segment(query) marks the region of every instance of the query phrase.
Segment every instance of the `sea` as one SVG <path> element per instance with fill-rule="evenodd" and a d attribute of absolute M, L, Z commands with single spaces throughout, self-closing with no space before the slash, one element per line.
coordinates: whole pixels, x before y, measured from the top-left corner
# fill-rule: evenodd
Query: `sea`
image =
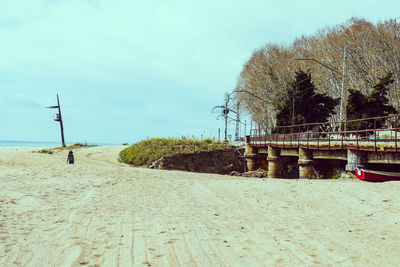
<path fill-rule="evenodd" d="M 0 140 L 0 147 L 57 147 L 61 146 L 61 142 L 55 142 L 35 141 L 24 141 L 4 140 Z M 110 145 L 119 145 L 121 144 L 103 143 L 89 143 L 89 142 L 86 144 L 91 145 L 97 145 L 101 146 Z M 66 143 L 66 145 L 71 145 L 76 143 L 78 142 L 73 142 L 75 143 Z"/>

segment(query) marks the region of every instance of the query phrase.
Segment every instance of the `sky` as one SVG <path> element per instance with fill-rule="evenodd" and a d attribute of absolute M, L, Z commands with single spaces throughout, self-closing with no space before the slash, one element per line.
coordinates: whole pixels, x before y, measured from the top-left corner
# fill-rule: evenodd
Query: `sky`
<path fill-rule="evenodd" d="M 270 42 L 289 46 L 299 36 L 313 34 L 320 29 L 342 23 L 354 16 L 374 22 L 400 17 L 400 0 L 342 0 L 332 1 L 310 0 L 263 1 L 259 0 L 204 0 L 200 1 L 182 0 L 145 1 L 127 0 L 0 0 L 0 140 L 41 141 L 60 141 L 60 126 L 53 120 L 56 110 L 44 108 L 56 104 L 56 95 L 59 94 L 67 143 L 82 142 L 120 144 L 124 142 L 131 144 L 147 138 L 160 137 L 218 137 L 218 128 L 223 132 L 224 120 L 217 120 L 218 112 L 211 113 L 212 107 L 224 104 L 224 94 L 235 89 L 240 70 L 255 50 Z M 228 133 L 234 136 L 234 123 L 229 123 Z"/>

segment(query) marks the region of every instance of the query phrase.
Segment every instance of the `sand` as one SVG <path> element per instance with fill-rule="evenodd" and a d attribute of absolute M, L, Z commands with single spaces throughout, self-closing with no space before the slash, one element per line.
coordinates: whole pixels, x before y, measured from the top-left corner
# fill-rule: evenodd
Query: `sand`
<path fill-rule="evenodd" d="M 0 266 L 289 266 L 332 265 L 381 266 L 398 265 L 400 257 L 400 182 L 371 183 L 354 180 L 295 180 L 246 178 L 172 171 L 165 171 L 134 168 L 117 162 L 117 155 L 123 146 L 83 148 L 75 151 L 76 165 L 66 165 L 67 150 L 51 155 L 31 152 L 38 149 L 0 147 Z"/>

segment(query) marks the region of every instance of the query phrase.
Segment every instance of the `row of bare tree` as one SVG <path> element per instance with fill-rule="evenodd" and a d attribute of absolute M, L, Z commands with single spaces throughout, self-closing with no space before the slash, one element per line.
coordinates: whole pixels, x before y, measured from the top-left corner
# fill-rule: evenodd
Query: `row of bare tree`
<path fill-rule="evenodd" d="M 353 18 L 344 23 L 331 28 L 324 29 L 311 36 L 303 36 L 297 39 L 289 46 L 283 46 L 269 43 L 254 52 L 243 68 L 236 87 L 238 99 L 250 113 L 254 121 L 259 125 L 270 129 L 276 125 L 276 113 L 279 106 L 285 99 L 292 97 L 288 92 L 289 83 L 294 80 L 295 74 L 299 69 L 311 72 L 313 81 L 318 92 L 327 94 L 340 100 L 343 91 L 343 115 L 345 112 L 349 89 L 359 90 L 362 94 L 369 94 L 378 80 L 389 72 L 393 73 L 394 82 L 389 91 L 389 99 L 396 110 L 400 111 L 400 20 L 393 19 L 374 24 L 363 19 Z M 335 116 L 331 120 L 340 120 L 340 106 L 338 105 Z"/>

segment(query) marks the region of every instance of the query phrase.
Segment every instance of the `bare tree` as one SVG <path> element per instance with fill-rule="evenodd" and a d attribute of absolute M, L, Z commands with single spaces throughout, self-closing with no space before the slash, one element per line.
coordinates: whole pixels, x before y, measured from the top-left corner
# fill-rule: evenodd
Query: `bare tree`
<path fill-rule="evenodd" d="M 319 93 L 325 93 L 334 98 L 342 97 L 341 92 L 343 87 L 343 101 L 345 110 L 348 96 L 348 89 L 355 89 L 364 94 L 369 94 L 378 80 L 391 71 L 394 81 L 390 86 L 389 93 L 391 103 L 398 111 L 400 107 L 400 24 L 395 20 L 388 20 L 374 24 L 363 19 L 353 18 L 342 24 L 329 28 L 322 29 L 312 36 L 302 36 L 295 40 L 292 45 L 286 47 L 268 43 L 263 47 L 254 51 L 251 57 L 244 65 L 236 86 L 234 90 L 241 91 L 238 96 L 243 105 L 252 115 L 253 120 L 260 126 L 267 129 L 274 127 L 276 122 L 276 111 L 278 106 L 288 98 L 288 83 L 294 79 L 295 72 L 299 69 L 312 72 L 314 84 L 319 88 Z M 324 67 L 314 61 L 299 60 L 292 61 L 296 59 L 315 59 L 322 63 L 330 68 Z M 337 114 L 332 120 L 338 120 Z"/>

